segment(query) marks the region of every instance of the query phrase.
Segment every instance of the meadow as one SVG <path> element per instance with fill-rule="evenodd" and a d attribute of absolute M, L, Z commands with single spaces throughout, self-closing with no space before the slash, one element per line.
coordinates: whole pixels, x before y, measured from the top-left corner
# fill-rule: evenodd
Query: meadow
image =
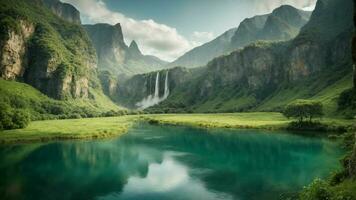
<path fill-rule="evenodd" d="M 202 114 L 158 114 L 136 115 L 129 115 L 116 117 L 98 118 L 74 119 L 37 121 L 31 122 L 29 126 L 23 129 L 9 130 L 1 132 L 0 137 L 0 143 L 35 142 L 55 140 L 82 139 L 96 139 L 119 136 L 123 134 L 136 122 L 148 122 L 154 124 L 178 125 L 207 128 L 226 128 L 249 129 L 266 129 L 271 130 L 286 129 L 291 120 L 284 117 L 281 113 L 273 112 L 255 112 L 253 113 Z M 354 120 L 323 118 L 320 123 L 327 125 L 330 130 L 336 130 L 340 127 L 347 129 L 352 129 L 354 124 Z"/>

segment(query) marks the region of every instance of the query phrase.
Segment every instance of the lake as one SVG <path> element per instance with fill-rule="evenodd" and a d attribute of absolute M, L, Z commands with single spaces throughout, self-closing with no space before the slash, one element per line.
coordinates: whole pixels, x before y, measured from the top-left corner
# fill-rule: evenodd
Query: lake
<path fill-rule="evenodd" d="M 239 199 L 243 200 L 278 199 L 281 194 L 288 194 L 296 192 L 316 178 L 325 178 L 332 172 L 340 168 L 339 160 L 344 153 L 337 143 L 324 138 L 316 137 L 308 137 L 292 134 L 288 134 L 282 131 L 274 132 L 259 130 L 198 129 L 185 127 L 165 126 L 157 126 L 145 124 L 137 124 L 127 134 L 118 138 L 94 141 L 68 141 L 39 144 L 29 144 L 0 146 L 0 199 L 28 199 L 32 200 L 47 199 L 60 199 L 135 200 L 139 199 L 148 200 L 200 200 Z"/>

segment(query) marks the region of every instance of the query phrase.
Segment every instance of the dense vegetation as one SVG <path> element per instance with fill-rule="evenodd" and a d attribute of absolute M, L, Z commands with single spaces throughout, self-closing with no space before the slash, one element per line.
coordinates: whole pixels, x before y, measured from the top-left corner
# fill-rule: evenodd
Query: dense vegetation
<path fill-rule="evenodd" d="M 128 111 L 120 109 L 105 96 L 100 93 L 93 93 L 93 100 L 80 100 L 62 101 L 51 99 L 34 88 L 26 84 L 13 81 L 7 81 L 0 79 L 0 95 L 1 115 L 7 117 L 1 117 L 2 123 L 2 129 L 7 129 L 22 128 L 26 126 L 29 121 L 52 119 L 71 119 L 107 116 L 116 116 L 126 114 Z"/>

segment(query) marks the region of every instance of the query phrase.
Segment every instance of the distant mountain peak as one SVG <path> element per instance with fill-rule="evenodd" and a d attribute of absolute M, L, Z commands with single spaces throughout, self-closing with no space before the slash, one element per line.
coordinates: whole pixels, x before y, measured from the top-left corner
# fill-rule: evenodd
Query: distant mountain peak
<path fill-rule="evenodd" d="M 133 40 L 130 45 L 129 48 L 130 53 L 134 55 L 142 55 L 142 54 L 135 40 Z"/>
<path fill-rule="evenodd" d="M 61 1 L 57 0 L 42 0 L 42 3 L 56 15 L 67 21 L 72 23 L 81 24 L 80 13 L 73 5 L 66 3 L 62 3 Z"/>

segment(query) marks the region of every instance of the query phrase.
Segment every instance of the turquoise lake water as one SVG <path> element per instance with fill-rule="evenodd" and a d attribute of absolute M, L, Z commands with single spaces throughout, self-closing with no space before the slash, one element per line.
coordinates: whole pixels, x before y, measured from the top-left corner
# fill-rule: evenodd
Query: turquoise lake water
<path fill-rule="evenodd" d="M 314 178 L 325 178 L 332 172 L 340 168 L 339 160 L 343 153 L 338 144 L 329 140 L 317 137 L 308 137 L 280 132 L 274 132 L 250 130 L 233 130 L 217 129 L 209 130 L 169 126 L 156 126 L 141 124 L 132 128 L 129 133 L 119 138 L 94 141 L 75 141 L 53 142 L 45 144 L 31 144 L 0 146 L 0 199 L 24 199 L 35 200 L 68 199 L 79 200 L 83 199 L 108 200 L 135 200 L 139 199 L 148 200 L 207 200 L 234 199 L 243 200 L 278 199 L 281 194 L 290 194 L 299 190 L 305 185 L 309 184 Z"/>

